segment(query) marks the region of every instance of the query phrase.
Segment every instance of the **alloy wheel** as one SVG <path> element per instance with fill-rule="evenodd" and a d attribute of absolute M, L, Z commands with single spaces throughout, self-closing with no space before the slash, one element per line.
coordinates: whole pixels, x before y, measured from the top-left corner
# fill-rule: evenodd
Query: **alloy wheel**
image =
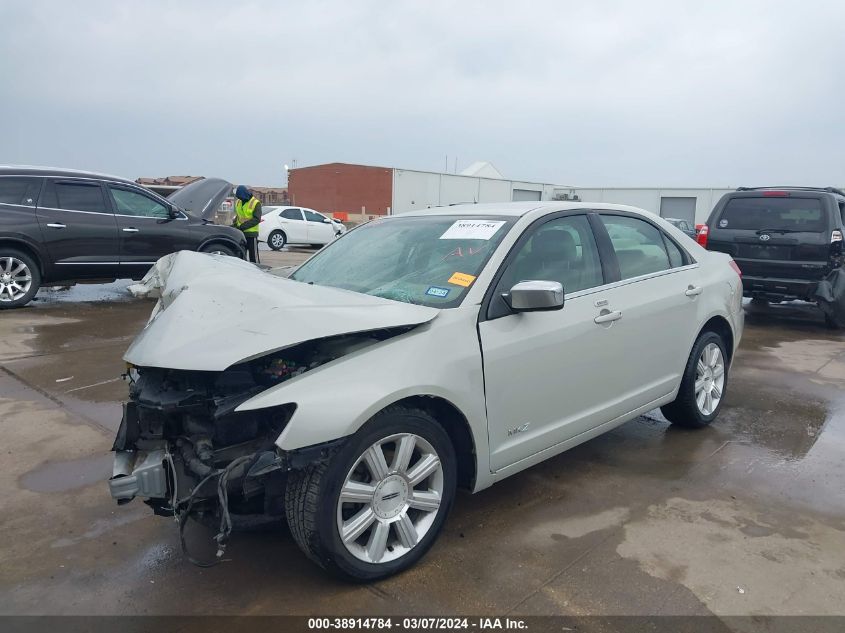
<path fill-rule="evenodd" d="M 342 542 L 350 554 L 362 561 L 370 563 L 382 563 L 399 558 L 415 547 L 431 528 L 439 510 L 444 490 L 444 475 L 441 460 L 431 444 L 420 436 L 408 433 L 401 433 L 384 438 L 371 445 L 357 460 L 345 478 L 337 503 L 337 528 Z"/>
<path fill-rule="evenodd" d="M 282 235 L 277 233 L 271 236 L 271 244 L 275 249 L 280 249 L 285 246 L 285 241 Z"/>
<path fill-rule="evenodd" d="M 18 300 L 25 296 L 30 289 L 32 284 L 32 272 L 26 263 L 15 257 L 11 256 L 0 257 L 0 301 L 5 302 L 10 302 Z"/>
<path fill-rule="evenodd" d="M 703 350 L 697 362 L 695 385 L 695 397 L 698 408 L 703 415 L 708 416 L 712 414 L 718 406 L 724 390 L 725 376 L 725 367 L 724 358 L 718 345 L 710 342 Z"/>

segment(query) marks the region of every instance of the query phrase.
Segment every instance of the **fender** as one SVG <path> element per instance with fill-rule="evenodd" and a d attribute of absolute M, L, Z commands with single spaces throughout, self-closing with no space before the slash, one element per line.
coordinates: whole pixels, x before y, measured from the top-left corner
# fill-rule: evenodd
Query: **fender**
<path fill-rule="evenodd" d="M 47 277 L 48 271 L 52 270 L 51 261 L 48 254 L 41 243 L 35 241 L 25 234 L 13 233 L 0 233 L 0 244 L 4 243 L 14 245 L 18 244 L 35 255 L 42 277 Z"/>
<path fill-rule="evenodd" d="M 296 403 L 296 412 L 275 443 L 280 449 L 288 451 L 335 440 L 353 434 L 376 413 L 390 404 L 411 396 L 437 396 L 452 403 L 467 418 L 475 447 L 479 481 L 489 472 L 489 457 L 486 410 L 480 347 L 474 326 L 478 311 L 477 304 L 464 307 L 441 311 L 436 319 L 409 332 L 355 352 L 264 391 L 239 406 L 236 411 L 261 409 L 289 403 Z"/>

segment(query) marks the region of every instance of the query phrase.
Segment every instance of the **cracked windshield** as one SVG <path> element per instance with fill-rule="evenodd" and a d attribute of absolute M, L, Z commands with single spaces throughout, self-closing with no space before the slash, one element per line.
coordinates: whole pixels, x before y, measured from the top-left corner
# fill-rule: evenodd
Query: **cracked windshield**
<path fill-rule="evenodd" d="M 499 217 L 470 218 L 451 216 L 397 218 L 373 221 L 352 231 L 302 265 L 290 278 L 298 281 L 335 287 L 407 303 L 443 308 L 457 306 L 513 223 L 513 218 Z"/>

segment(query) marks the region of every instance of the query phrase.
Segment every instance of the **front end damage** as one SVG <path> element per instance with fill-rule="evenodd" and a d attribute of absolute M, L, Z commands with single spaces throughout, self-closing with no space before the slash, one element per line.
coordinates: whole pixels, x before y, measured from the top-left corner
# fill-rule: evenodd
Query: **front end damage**
<path fill-rule="evenodd" d="M 189 517 L 217 529 L 218 560 L 222 555 L 232 529 L 232 515 L 261 515 L 280 518 L 284 513 L 284 495 L 287 472 L 328 457 L 343 439 L 295 451 L 281 451 L 275 443 L 296 412 L 295 403 L 239 413 L 235 408 L 257 394 L 347 354 L 405 332 L 410 328 L 404 327 L 363 333 L 342 335 L 301 344 L 255 360 L 241 363 L 222 371 L 179 370 L 132 366 L 125 376 L 130 383 L 129 400 L 124 406 L 123 418 L 112 449 L 115 453 L 114 469 L 109 485 L 112 497 L 121 505 L 139 496 L 158 515 L 175 517 L 180 526 L 183 548 L 188 554 L 183 531 Z"/>

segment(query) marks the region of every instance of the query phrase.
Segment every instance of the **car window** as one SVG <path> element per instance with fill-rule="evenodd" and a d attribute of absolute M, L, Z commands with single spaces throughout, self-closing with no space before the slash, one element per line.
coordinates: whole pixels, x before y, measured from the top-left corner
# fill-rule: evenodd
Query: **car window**
<path fill-rule="evenodd" d="M 280 213 L 281 217 L 292 220 L 302 220 L 302 217 L 300 209 L 286 209 Z"/>
<path fill-rule="evenodd" d="M 19 178 L 11 177 L 2 177 L 0 180 L 0 203 L 19 205 L 34 206 L 38 191 L 42 180 L 38 178 L 21 177 Z"/>
<path fill-rule="evenodd" d="M 115 205 L 115 213 L 123 215 L 164 218 L 169 218 L 169 211 L 167 207 L 159 202 L 139 192 L 109 186 L 109 189 Z"/>
<path fill-rule="evenodd" d="M 101 188 L 98 183 L 82 182 L 49 182 L 44 194 L 41 206 L 70 210 L 103 213 L 109 213 L 104 200 Z"/>
<path fill-rule="evenodd" d="M 685 265 L 685 259 L 683 254 L 678 246 L 674 242 L 664 235 L 664 241 L 668 255 L 671 267 L 674 268 Z"/>
<path fill-rule="evenodd" d="M 622 280 L 669 269 L 671 265 L 661 232 L 652 224 L 640 219 L 624 216 L 602 215 L 601 218 L 609 234 L 619 265 Z"/>
<path fill-rule="evenodd" d="M 760 197 L 738 197 L 729 199 L 716 226 L 723 229 L 754 230 L 767 229 L 806 232 L 820 232 L 827 229 L 827 221 L 819 198 L 762 196 Z"/>
<path fill-rule="evenodd" d="M 307 210 L 303 210 L 303 212 L 307 221 L 318 222 L 322 223 L 324 221 L 325 217 L 317 213 Z"/>
<path fill-rule="evenodd" d="M 530 238 L 523 243 L 501 278 L 497 291 L 499 294 L 508 292 L 513 285 L 521 281 L 530 280 L 560 281 L 566 294 L 598 286 L 604 284 L 599 254 L 593 234 L 586 216 L 579 215 L 559 218 L 542 224 Z"/>

